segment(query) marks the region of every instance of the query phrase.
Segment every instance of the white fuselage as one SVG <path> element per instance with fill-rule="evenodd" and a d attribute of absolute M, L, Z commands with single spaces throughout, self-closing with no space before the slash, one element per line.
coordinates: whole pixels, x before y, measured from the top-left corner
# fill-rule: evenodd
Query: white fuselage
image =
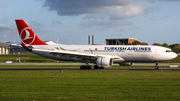
<path fill-rule="evenodd" d="M 83 53 L 100 55 L 117 56 L 122 58 L 112 60 L 114 63 L 131 62 L 158 62 L 170 60 L 176 57 L 178 55 L 170 50 L 172 49 L 170 49 L 158 46 L 142 45 L 66 45 L 58 44 L 56 45 L 32 45 L 33 49 L 32 49 L 32 52 L 41 56 L 49 58 L 58 60 L 71 61 L 77 61 L 86 62 L 82 60 L 74 57 L 63 55 L 64 56 L 58 55 L 53 55 L 46 51 L 42 52 L 42 51 L 33 50 L 34 49 L 48 50 L 52 51 L 57 50 L 61 51 L 62 49 L 63 51 L 76 52 Z"/>

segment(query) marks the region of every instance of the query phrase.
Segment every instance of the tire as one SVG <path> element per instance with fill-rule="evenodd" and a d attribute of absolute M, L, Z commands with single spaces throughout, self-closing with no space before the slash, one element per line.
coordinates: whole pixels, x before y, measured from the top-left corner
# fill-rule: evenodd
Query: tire
<path fill-rule="evenodd" d="M 158 70 L 160 68 L 157 66 L 155 66 L 155 70 Z"/>
<path fill-rule="evenodd" d="M 81 69 L 85 69 L 85 66 L 81 65 L 80 68 Z"/>
<path fill-rule="evenodd" d="M 89 65 L 90 66 L 86 66 L 86 69 L 91 69 L 93 68 Z"/>
<path fill-rule="evenodd" d="M 94 65 L 94 69 L 98 69 L 98 66 L 96 65 Z"/>
<path fill-rule="evenodd" d="M 99 67 L 100 69 L 104 69 L 104 67 Z"/>

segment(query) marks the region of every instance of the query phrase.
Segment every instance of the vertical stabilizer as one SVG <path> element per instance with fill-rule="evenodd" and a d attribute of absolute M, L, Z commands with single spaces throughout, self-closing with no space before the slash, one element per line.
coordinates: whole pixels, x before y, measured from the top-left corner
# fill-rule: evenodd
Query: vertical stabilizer
<path fill-rule="evenodd" d="M 28 46 L 31 45 L 49 45 L 40 40 L 37 36 L 25 22 L 25 21 L 21 19 L 17 19 L 16 21 L 15 19 L 17 27 L 19 34 L 19 35 L 21 39 L 22 45 Z"/>

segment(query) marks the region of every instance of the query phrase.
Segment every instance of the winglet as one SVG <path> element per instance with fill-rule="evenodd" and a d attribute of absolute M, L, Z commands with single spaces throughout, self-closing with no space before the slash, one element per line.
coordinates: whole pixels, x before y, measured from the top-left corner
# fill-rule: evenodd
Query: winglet
<path fill-rule="evenodd" d="M 19 35 L 21 39 L 22 45 L 28 46 L 29 45 L 49 45 L 40 40 L 37 36 L 25 22 L 25 21 L 21 19 L 16 19 L 18 20 L 15 20 L 19 34 Z"/>

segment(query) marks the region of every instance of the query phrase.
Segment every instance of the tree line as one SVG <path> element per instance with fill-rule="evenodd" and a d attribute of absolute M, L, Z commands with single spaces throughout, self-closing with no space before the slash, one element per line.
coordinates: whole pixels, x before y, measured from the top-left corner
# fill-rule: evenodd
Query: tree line
<path fill-rule="evenodd" d="M 173 44 L 169 45 L 166 43 L 161 44 L 159 43 L 155 43 L 152 45 L 159 46 L 160 46 L 172 49 L 172 51 L 174 51 L 176 53 L 180 53 L 180 44 Z M 136 41 L 134 42 L 131 44 L 132 43 L 128 43 L 128 45 L 149 45 L 147 43 L 143 42 Z"/>

